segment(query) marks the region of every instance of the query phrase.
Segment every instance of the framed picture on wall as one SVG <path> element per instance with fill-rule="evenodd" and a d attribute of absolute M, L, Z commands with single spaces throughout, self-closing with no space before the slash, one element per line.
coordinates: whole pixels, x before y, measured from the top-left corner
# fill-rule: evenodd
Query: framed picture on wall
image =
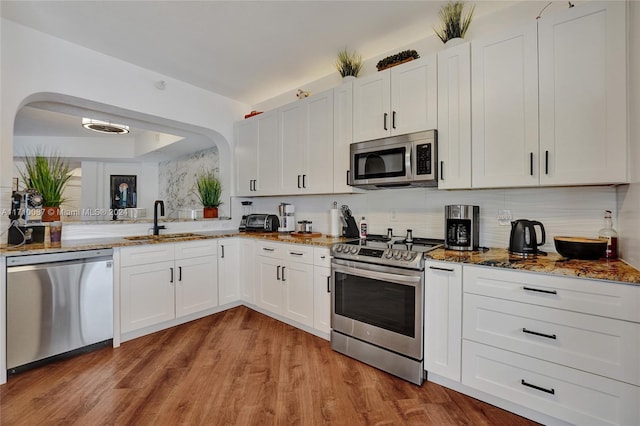
<path fill-rule="evenodd" d="M 137 175 L 110 175 L 111 208 L 117 209 L 130 208 L 137 208 L 137 187 L 136 183 L 137 179 Z"/>

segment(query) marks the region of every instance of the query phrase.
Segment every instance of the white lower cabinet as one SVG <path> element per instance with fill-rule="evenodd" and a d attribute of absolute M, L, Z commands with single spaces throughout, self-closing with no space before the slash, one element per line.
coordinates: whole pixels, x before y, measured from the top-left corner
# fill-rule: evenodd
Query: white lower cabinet
<path fill-rule="evenodd" d="M 241 297 L 240 292 L 240 240 L 235 238 L 226 238 L 218 240 L 218 300 L 220 305 L 238 301 Z"/>
<path fill-rule="evenodd" d="M 293 244 L 267 243 L 258 243 L 256 247 L 258 292 L 256 304 L 260 307 L 274 313 L 285 317 L 307 326 L 313 327 L 313 247 Z"/>
<path fill-rule="evenodd" d="M 214 307 L 218 305 L 217 286 L 217 253 L 215 239 L 189 242 L 156 244 L 134 247 L 121 248 L 120 292 L 121 332 L 126 333 Z"/>
<path fill-rule="evenodd" d="M 462 266 L 451 263 L 432 261 L 426 261 L 425 266 L 425 302 L 424 306 L 425 314 L 424 348 L 425 370 L 432 373 L 460 382 L 461 378 L 462 322 Z"/>
<path fill-rule="evenodd" d="M 462 384 L 570 423 L 579 424 L 640 425 L 640 310 L 640 288 L 626 284 L 465 265 L 463 269 L 463 315 Z"/>
<path fill-rule="evenodd" d="M 573 424 L 582 425 L 637 425 L 640 418 L 640 388 L 632 385 L 604 377 L 491 346 L 464 340 L 463 345 L 463 363 L 462 380 L 464 384 L 493 395 Z"/>
<path fill-rule="evenodd" d="M 331 315 L 331 284 L 330 257 L 329 250 L 324 248 L 314 248 L 314 274 L 313 283 L 314 293 L 313 297 L 314 303 L 314 328 L 324 333 L 329 334 L 331 329 L 330 319 Z"/>

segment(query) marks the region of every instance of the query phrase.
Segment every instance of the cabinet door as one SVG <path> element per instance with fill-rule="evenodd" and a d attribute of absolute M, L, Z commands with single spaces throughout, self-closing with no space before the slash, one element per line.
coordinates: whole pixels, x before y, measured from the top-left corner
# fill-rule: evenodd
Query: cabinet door
<path fill-rule="evenodd" d="M 276 314 L 282 314 L 283 310 L 284 284 L 282 280 L 282 262 L 280 259 L 261 256 L 257 256 L 256 270 L 258 287 L 256 304 L 260 307 Z"/>
<path fill-rule="evenodd" d="M 289 261 L 283 263 L 281 279 L 284 285 L 284 310 L 283 315 L 291 319 L 313 328 L 314 315 L 313 310 L 314 305 L 313 298 L 314 293 L 313 288 L 313 265 Z"/>
<path fill-rule="evenodd" d="M 538 186 L 538 131 L 537 34 L 536 23 L 532 22 L 513 31 L 480 41 L 473 41 L 471 45 L 472 81 L 472 187 Z"/>
<path fill-rule="evenodd" d="M 449 378 L 458 382 L 461 380 L 462 320 L 462 266 L 456 264 L 428 261 L 425 268 L 425 370 Z"/>
<path fill-rule="evenodd" d="M 240 290 L 240 240 L 233 238 L 218 239 L 218 302 L 221 305 L 237 301 L 241 299 Z"/>
<path fill-rule="evenodd" d="M 349 81 L 334 89 L 334 104 L 333 113 L 334 125 L 333 129 L 334 133 L 333 180 L 333 193 L 348 193 L 353 192 L 353 187 L 348 185 L 348 174 L 350 171 L 350 145 L 353 141 L 353 82 Z"/>
<path fill-rule="evenodd" d="M 255 304 L 255 275 L 256 277 L 255 270 L 255 245 L 254 241 L 247 239 L 240 239 L 240 257 L 242 266 L 238 265 L 240 291 L 242 300 L 251 304 Z"/>
<path fill-rule="evenodd" d="M 437 62 L 436 55 L 429 55 L 396 67 L 391 68 L 391 106 L 389 127 L 392 135 L 404 134 L 437 128 Z"/>
<path fill-rule="evenodd" d="M 218 293 L 217 256 L 213 255 L 186 259 L 176 261 L 176 267 L 174 273 L 174 281 L 176 284 L 175 295 L 176 317 L 178 317 L 197 312 L 214 307 L 218 305 Z"/>
<path fill-rule="evenodd" d="M 121 286 L 120 295 L 121 317 L 121 332 L 125 333 L 175 318 L 174 303 L 175 270 L 173 261 L 161 262 L 121 268 L 120 274 Z"/>
<path fill-rule="evenodd" d="M 331 286 L 330 279 L 331 275 L 330 268 L 316 266 L 314 269 L 314 281 L 313 279 L 314 293 L 313 298 L 314 304 L 313 308 L 314 316 L 313 327 L 318 330 L 328 334 L 331 329 L 330 319 L 331 315 Z"/>
<path fill-rule="evenodd" d="M 333 90 L 329 90 L 306 99 L 306 140 L 303 162 L 304 166 L 302 180 L 302 193 L 331 193 L 333 189 L 333 140 L 334 136 L 333 107 Z"/>
<path fill-rule="evenodd" d="M 280 184 L 280 193 L 287 194 L 294 194 L 302 191 L 302 176 L 305 171 L 305 150 L 307 130 L 306 115 L 306 104 L 307 100 L 302 100 L 279 108 L 278 112 L 280 123 L 280 141 L 282 152 L 282 180 Z"/>
<path fill-rule="evenodd" d="M 390 135 L 390 89 L 391 85 L 390 70 L 386 70 L 372 75 L 356 79 L 353 83 L 353 142 L 357 142 L 381 138 Z"/>
<path fill-rule="evenodd" d="M 439 167 L 438 186 L 441 189 L 458 189 L 471 187 L 471 72 L 470 43 L 464 43 L 460 45 L 446 49 L 438 53 L 438 152 Z"/>
<path fill-rule="evenodd" d="M 258 138 L 258 129 L 259 123 L 257 117 L 253 117 L 236 123 L 235 132 L 236 144 L 235 148 L 236 164 L 236 195 L 241 196 L 245 196 L 252 195 L 253 189 L 253 183 L 257 178 Z"/>
<path fill-rule="evenodd" d="M 596 2 L 566 9 L 558 13 L 545 15 L 539 20 L 540 147 L 542 168 L 540 178 L 541 185 L 627 183 L 626 56 L 626 41 L 625 2 Z"/>
<path fill-rule="evenodd" d="M 254 183 L 254 190 L 251 195 L 261 195 L 278 194 L 280 187 L 282 167 L 282 153 L 280 149 L 278 115 L 277 110 L 273 110 L 259 115 L 256 118 L 259 124 L 258 129 L 258 150 L 255 154 L 257 158 L 257 182 Z"/>

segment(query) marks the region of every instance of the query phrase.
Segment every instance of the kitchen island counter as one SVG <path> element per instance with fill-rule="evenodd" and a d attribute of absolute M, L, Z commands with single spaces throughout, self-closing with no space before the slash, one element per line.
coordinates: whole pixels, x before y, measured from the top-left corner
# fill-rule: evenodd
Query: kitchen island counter
<path fill-rule="evenodd" d="M 449 262 L 477 265 L 550 274 L 620 282 L 630 284 L 640 285 L 640 271 L 621 260 L 584 260 L 566 259 L 556 253 L 551 253 L 534 257 L 526 258 L 510 254 L 506 249 L 493 248 L 492 249 L 469 252 L 452 250 L 437 249 L 425 254 L 425 259 L 437 260 Z"/>

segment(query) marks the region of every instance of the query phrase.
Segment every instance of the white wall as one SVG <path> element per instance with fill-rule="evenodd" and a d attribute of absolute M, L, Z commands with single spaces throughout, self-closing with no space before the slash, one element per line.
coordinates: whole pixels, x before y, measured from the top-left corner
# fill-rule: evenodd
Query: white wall
<path fill-rule="evenodd" d="M 3 19 L 0 25 L 0 208 L 9 208 L 12 174 L 14 121 L 18 110 L 30 102 L 45 100 L 61 102 L 80 107 L 96 109 L 174 128 L 179 128 L 208 136 L 217 144 L 221 157 L 221 177 L 226 188 L 231 188 L 233 180 L 233 163 L 231 159 L 234 121 L 239 120 L 249 107 L 243 104 L 160 74 L 67 42 Z M 166 89 L 162 91 L 155 89 L 154 82 L 159 80 L 167 81 Z M 7 217 L 1 217 L 0 228 L 7 228 Z M 231 195 L 228 189 L 224 197 Z"/>

